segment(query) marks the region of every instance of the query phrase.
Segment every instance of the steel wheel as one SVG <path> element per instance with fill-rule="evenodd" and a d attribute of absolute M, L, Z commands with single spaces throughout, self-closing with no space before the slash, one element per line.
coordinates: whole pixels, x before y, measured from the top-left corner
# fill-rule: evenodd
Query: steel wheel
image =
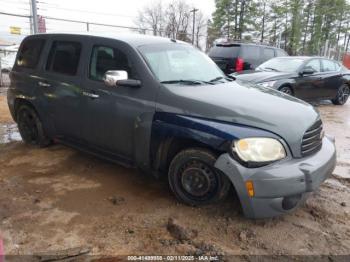
<path fill-rule="evenodd" d="M 218 182 L 214 170 L 206 164 L 197 160 L 190 160 L 181 167 L 179 171 L 180 173 L 179 177 L 181 185 L 184 191 L 190 198 L 195 199 L 200 199 L 205 198 L 209 195 L 213 194 L 216 190 Z"/>
<path fill-rule="evenodd" d="M 215 155 L 206 149 L 196 148 L 189 149 L 186 149 L 178 153 L 171 162 L 168 174 L 169 184 L 174 194 L 180 201 L 192 206 L 204 205 L 216 202 L 226 197 L 231 186 L 229 179 L 218 171 L 214 166 L 216 159 Z"/>
<path fill-rule="evenodd" d="M 28 110 L 23 109 L 19 112 L 18 119 L 18 125 L 20 133 L 24 141 L 28 143 L 35 144 L 38 142 L 38 130 L 35 119 L 31 112 Z"/>
<path fill-rule="evenodd" d="M 51 141 L 45 132 L 42 123 L 37 115 L 36 111 L 30 106 L 26 105 L 21 105 L 16 113 L 16 119 L 18 124 L 18 128 L 22 138 L 24 142 L 32 145 L 36 145 L 40 147 L 44 147 L 50 145 Z"/>

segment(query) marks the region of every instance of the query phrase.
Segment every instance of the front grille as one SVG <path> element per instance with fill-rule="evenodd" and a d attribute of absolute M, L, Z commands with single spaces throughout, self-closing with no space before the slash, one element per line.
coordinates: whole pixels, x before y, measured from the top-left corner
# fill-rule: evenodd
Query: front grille
<path fill-rule="evenodd" d="M 301 147 L 301 152 L 302 156 L 308 156 L 320 150 L 322 146 L 323 130 L 322 120 L 318 120 L 306 131 L 303 137 Z"/>

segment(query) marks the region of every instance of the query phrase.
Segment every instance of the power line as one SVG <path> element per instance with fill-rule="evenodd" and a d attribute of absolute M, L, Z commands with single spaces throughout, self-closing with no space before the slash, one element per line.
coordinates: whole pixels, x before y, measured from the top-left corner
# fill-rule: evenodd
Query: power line
<path fill-rule="evenodd" d="M 17 17 L 30 18 L 32 17 L 28 15 L 26 15 L 16 14 L 4 12 L 0 12 L 1 15 L 13 16 Z"/>
<path fill-rule="evenodd" d="M 21 5 L 28 5 L 29 2 L 27 1 L 20 1 L 4 0 L 0 0 L 0 3 L 10 4 Z"/>
<path fill-rule="evenodd" d="M 48 20 L 49 20 L 74 23 L 80 24 L 100 26 L 116 28 L 126 29 L 138 31 L 147 31 L 151 32 L 154 30 L 150 28 L 143 28 L 128 26 L 116 25 L 87 21 L 76 20 L 60 18 L 48 16 L 41 16 L 44 18 Z M 33 17 L 32 16 L 26 15 L 17 14 L 5 12 L 0 12 L 0 15 L 5 15 L 9 16 L 20 17 L 29 19 Z M 185 34 L 187 35 L 191 35 L 191 34 L 186 32 Z M 200 37 L 204 37 L 206 35 L 199 35 Z M 163 30 L 161 32 L 165 33 L 167 31 Z"/>
<path fill-rule="evenodd" d="M 87 10 L 77 9 L 61 7 L 58 5 L 54 5 L 52 6 L 56 9 L 63 10 L 71 12 L 81 12 L 86 13 L 99 15 L 112 16 L 116 16 L 130 18 L 135 18 L 135 16 L 124 15 L 122 14 L 111 13 L 99 12 Z M 40 4 L 46 5 L 50 6 L 50 4 L 43 2 L 37 2 Z M 39 9 L 41 9 L 40 7 Z"/>

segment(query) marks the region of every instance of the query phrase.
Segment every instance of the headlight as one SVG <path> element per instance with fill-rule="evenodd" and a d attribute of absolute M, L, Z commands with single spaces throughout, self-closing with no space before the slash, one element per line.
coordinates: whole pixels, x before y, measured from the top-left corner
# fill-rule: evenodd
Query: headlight
<path fill-rule="evenodd" d="M 263 87 L 269 87 L 270 88 L 274 86 L 274 84 L 278 81 L 266 81 L 268 82 L 263 82 L 256 84 Z"/>
<path fill-rule="evenodd" d="M 282 159 L 286 157 L 286 152 L 282 144 L 278 140 L 271 138 L 244 138 L 246 139 L 241 139 L 234 142 L 234 146 L 233 150 L 242 161 L 247 162 L 271 162 L 276 161 Z"/>

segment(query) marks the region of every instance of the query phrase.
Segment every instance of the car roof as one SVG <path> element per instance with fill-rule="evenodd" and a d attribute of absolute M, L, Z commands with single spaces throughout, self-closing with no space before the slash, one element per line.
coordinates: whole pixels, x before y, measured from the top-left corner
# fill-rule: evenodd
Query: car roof
<path fill-rule="evenodd" d="M 282 57 L 276 57 L 274 58 L 283 59 L 297 59 L 306 60 L 304 61 L 311 59 L 324 59 L 333 60 L 326 57 L 316 56 L 284 56 Z"/>
<path fill-rule="evenodd" d="M 126 43 L 132 46 L 137 47 L 144 45 L 156 44 L 169 43 L 177 43 L 190 45 L 185 42 L 168 38 L 134 33 L 124 34 L 110 34 L 88 33 L 75 34 L 59 33 L 46 33 L 44 34 L 38 34 L 26 37 L 29 38 L 34 38 L 38 37 L 39 38 L 44 36 L 46 38 L 55 37 L 59 36 L 60 37 L 65 37 L 69 38 L 71 36 L 76 36 L 84 38 L 103 38 L 121 41 Z"/>

